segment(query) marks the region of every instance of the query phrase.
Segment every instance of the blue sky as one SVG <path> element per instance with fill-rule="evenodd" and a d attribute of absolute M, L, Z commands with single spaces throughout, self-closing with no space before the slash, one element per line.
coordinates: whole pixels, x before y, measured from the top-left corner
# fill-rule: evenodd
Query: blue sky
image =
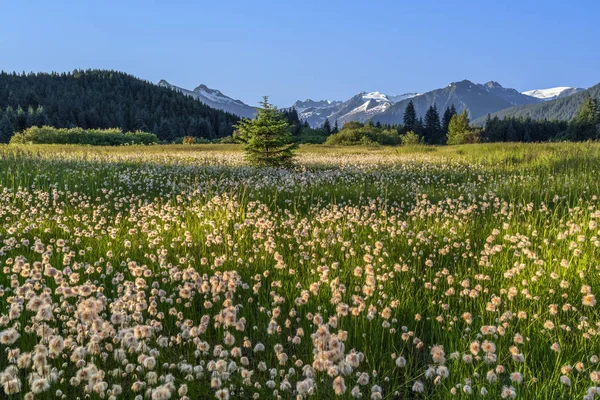
<path fill-rule="evenodd" d="M 346 99 L 360 91 L 380 91 L 390 94 L 428 91 L 465 78 L 480 83 L 492 80 L 520 90 L 558 86 L 588 87 L 600 81 L 600 23 L 600 2 L 596 0 L 560 1 L 551 0 L 405 1 L 401 0 L 355 1 L 224 1 L 24 1 L 2 1 L 0 31 L 0 68 L 6 71 L 70 71 L 76 68 L 105 68 L 121 70 L 154 82 L 164 79 L 179 86 L 193 88 L 202 83 L 254 105 L 265 93 L 279 106 L 289 106 L 297 99 Z"/>

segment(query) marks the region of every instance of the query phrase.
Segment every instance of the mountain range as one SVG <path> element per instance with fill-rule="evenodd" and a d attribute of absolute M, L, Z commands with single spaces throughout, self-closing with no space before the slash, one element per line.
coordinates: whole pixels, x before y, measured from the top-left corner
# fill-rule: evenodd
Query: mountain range
<path fill-rule="evenodd" d="M 158 81 L 158 86 L 169 88 L 188 96 L 192 97 L 213 108 L 231 113 L 238 116 L 248 118 L 252 118 L 256 112 L 256 108 L 248 105 L 243 102 L 224 95 L 221 91 L 215 89 L 211 89 L 202 84 L 192 90 L 185 89 L 171 84 L 165 80 Z"/>
<path fill-rule="evenodd" d="M 491 114 L 491 118 L 496 117 L 502 118 L 507 117 L 528 117 L 535 120 L 569 120 L 573 118 L 578 111 L 581 104 L 587 95 L 593 98 L 600 99 L 600 83 L 585 90 L 581 89 L 576 89 L 574 94 L 563 96 L 558 96 L 552 100 L 542 102 L 542 103 L 507 108 Z M 482 125 L 485 123 L 486 115 L 472 121 L 473 125 Z"/>
<path fill-rule="evenodd" d="M 0 141 L 9 139 L 12 134 L 34 125 L 48 125 L 59 128 L 78 126 L 84 128 L 119 128 L 125 131 L 141 130 L 156 133 L 161 141 L 171 142 L 185 136 L 214 139 L 230 136 L 240 116 L 252 117 L 256 109 L 202 84 L 193 90 L 186 90 L 163 81 L 157 85 L 117 70 L 73 70 L 68 73 L 12 73 L 0 72 Z M 586 95 L 600 100 L 600 83 L 586 90 L 563 87 L 530 91 L 531 97 L 512 89 L 507 89 L 493 81 L 482 85 L 463 80 L 444 88 L 420 94 L 413 93 L 391 97 L 380 92 L 361 92 L 345 101 L 306 101 L 294 103 L 300 113 L 315 126 L 329 116 L 332 126 L 337 120 L 339 125 L 351 120 L 368 121 L 388 117 L 394 123 L 402 123 L 404 107 L 412 99 L 421 117 L 430 105 L 436 104 L 441 115 L 445 106 L 453 104 L 460 109 L 464 108 L 472 115 L 481 115 L 471 123 L 484 124 L 487 110 L 494 117 L 521 116 L 539 120 L 547 119 L 568 120 L 574 117 Z M 519 105 L 506 108 L 514 103 Z"/>
<path fill-rule="evenodd" d="M 504 87 L 494 80 L 483 84 L 474 83 L 468 80 L 449 83 L 446 87 L 422 93 L 408 93 L 400 95 L 387 95 L 379 91 L 369 92 L 361 92 L 344 101 L 336 100 L 298 100 L 291 106 L 297 110 L 300 119 L 308 122 L 311 127 L 321 127 L 327 118 L 332 125 L 337 121 L 339 127 L 350 121 L 366 122 L 370 120 L 387 124 L 402 124 L 405 107 L 412 101 L 418 116 L 423 117 L 430 106 L 435 105 L 441 115 L 447 107 L 454 105 L 458 112 L 467 111 L 471 120 L 479 122 L 489 114 L 501 116 L 523 115 L 535 118 L 570 118 L 575 114 L 574 105 L 580 104 L 579 96 L 573 101 L 569 100 L 575 95 L 583 93 L 585 89 L 563 86 L 544 89 L 537 89 L 520 92 L 515 89 Z M 192 90 L 185 89 L 171 84 L 162 79 L 157 86 L 166 87 L 196 99 L 211 107 L 231 113 L 241 117 L 252 118 L 256 112 L 256 108 L 227 96 L 218 90 L 201 85 Z M 556 108 L 567 105 L 567 109 L 561 111 Z M 557 105 L 556 100 L 566 100 Z"/>
<path fill-rule="evenodd" d="M 381 114 L 374 118 L 375 121 L 388 124 L 397 124 L 402 123 L 404 111 L 409 101 L 413 102 L 417 115 L 423 117 L 430 106 L 435 105 L 441 115 L 447 107 L 454 105 L 459 113 L 466 109 L 471 119 L 472 119 L 507 108 L 518 105 L 539 103 L 544 100 L 523 94 L 514 89 L 505 88 L 495 81 L 491 81 L 484 84 L 476 84 L 466 79 L 458 82 L 454 82 L 445 87 L 427 92 L 408 100 L 398 102 Z"/>
<path fill-rule="evenodd" d="M 394 104 L 405 99 L 411 98 L 420 95 L 417 93 L 409 93 L 401 95 L 389 96 L 377 91 L 375 92 L 360 92 L 349 99 L 345 101 L 314 101 L 309 99 L 304 101 L 297 101 L 291 106 L 298 111 L 300 120 L 306 120 L 313 127 L 321 126 L 327 118 L 332 124 L 337 121 L 340 126 L 349 121 L 356 121 L 365 122 L 383 113 Z"/>

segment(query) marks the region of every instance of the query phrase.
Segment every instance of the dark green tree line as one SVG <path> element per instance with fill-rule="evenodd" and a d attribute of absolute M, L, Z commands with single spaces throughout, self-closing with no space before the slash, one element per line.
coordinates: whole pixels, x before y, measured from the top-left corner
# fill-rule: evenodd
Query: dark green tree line
<path fill-rule="evenodd" d="M 126 132 L 141 130 L 155 133 L 160 140 L 171 141 L 178 137 L 191 136 L 214 139 L 231 135 L 233 131 L 233 125 L 239 120 L 237 116 L 211 108 L 195 99 L 118 71 L 104 70 L 75 70 L 69 73 L 0 73 L 0 140 L 6 141 L 6 136 L 33 126 L 48 125 L 59 128 L 119 128 Z M 12 130 L 8 129 L 7 119 L 11 122 Z"/>

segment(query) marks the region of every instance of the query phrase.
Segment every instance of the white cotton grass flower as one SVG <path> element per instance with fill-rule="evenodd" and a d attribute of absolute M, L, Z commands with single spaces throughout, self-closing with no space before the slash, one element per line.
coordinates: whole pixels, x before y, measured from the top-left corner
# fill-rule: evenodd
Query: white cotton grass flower
<path fill-rule="evenodd" d="M 222 400 L 229 400 L 230 397 L 229 390 L 225 388 L 224 388 L 216 391 L 215 396 L 217 399 Z"/>
<path fill-rule="evenodd" d="M 592 294 L 586 294 L 588 295 L 584 295 L 582 300 L 582 304 L 587 307 L 594 307 L 597 303 L 595 296 Z"/>
<path fill-rule="evenodd" d="M 440 364 L 444 364 L 446 360 L 445 355 L 445 353 L 442 346 L 437 345 L 432 347 L 431 352 L 430 352 L 434 363 Z"/>
<path fill-rule="evenodd" d="M 1 332 L 0 333 L 0 344 L 5 345 L 11 345 L 15 343 L 20 336 L 20 335 L 15 328 L 10 328 Z"/>
<path fill-rule="evenodd" d="M 501 392 L 501 398 L 504 399 L 513 399 L 517 397 L 517 394 L 515 388 L 511 386 L 503 386 Z"/>
<path fill-rule="evenodd" d="M 424 391 L 424 386 L 422 382 L 420 381 L 415 381 L 413 385 L 411 390 L 416 393 L 423 393 Z"/>
<path fill-rule="evenodd" d="M 154 369 L 156 365 L 156 361 L 154 357 L 145 357 L 142 362 L 143 367 L 146 369 L 150 370 Z"/>
<path fill-rule="evenodd" d="M 357 380 L 357 383 L 360 385 L 364 386 L 368 384 L 370 379 L 369 378 L 369 374 L 365 372 L 362 372 L 359 376 Z"/>
<path fill-rule="evenodd" d="M 373 400 L 381 400 L 383 397 L 383 390 L 380 386 L 376 385 L 373 385 L 371 388 L 371 395 L 370 399 Z"/>
<path fill-rule="evenodd" d="M 406 360 L 404 357 L 400 356 L 396 358 L 395 363 L 398 368 L 404 368 L 406 365 Z"/>
<path fill-rule="evenodd" d="M 354 398 L 361 398 L 362 396 L 362 394 L 359 386 L 354 386 L 351 391 L 351 396 Z"/>
<path fill-rule="evenodd" d="M 3 382 L 2 383 L 4 392 L 9 396 L 20 392 L 22 387 L 21 382 L 21 380 L 17 377 L 13 377 L 15 378 L 8 378 Z"/>
<path fill-rule="evenodd" d="M 346 391 L 346 386 L 344 380 L 342 376 L 337 376 L 333 381 L 333 385 L 334 393 L 338 396 L 339 396 L 343 395 Z"/>
<path fill-rule="evenodd" d="M 518 384 L 521 384 L 523 381 L 523 377 L 521 373 L 519 372 L 514 372 L 510 374 L 510 378 L 511 382 Z"/>
<path fill-rule="evenodd" d="M 497 375 L 494 370 L 489 370 L 486 374 L 486 378 L 490 383 L 494 383 L 496 382 L 498 378 Z"/>
<path fill-rule="evenodd" d="M 37 394 L 39 394 L 49 389 L 50 385 L 47 379 L 41 378 L 36 378 L 31 384 L 31 389 L 32 393 Z"/>

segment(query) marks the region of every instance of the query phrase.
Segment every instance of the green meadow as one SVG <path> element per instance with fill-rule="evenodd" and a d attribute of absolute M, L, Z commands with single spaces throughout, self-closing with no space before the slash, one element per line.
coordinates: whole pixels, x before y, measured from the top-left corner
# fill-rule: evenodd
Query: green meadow
<path fill-rule="evenodd" d="M 497 144 L 453 146 L 373 147 L 301 145 L 291 169 L 259 168 L 247 165 L 238 145 L 169 145 L 102 147 L 42 145 L 0 146 L 0 397 L 11 399 L 175 399 L 284 398 L 442 399 L 455 398 L 592 399 L 600 394 L 600 225 L 600 143 Z"/>

